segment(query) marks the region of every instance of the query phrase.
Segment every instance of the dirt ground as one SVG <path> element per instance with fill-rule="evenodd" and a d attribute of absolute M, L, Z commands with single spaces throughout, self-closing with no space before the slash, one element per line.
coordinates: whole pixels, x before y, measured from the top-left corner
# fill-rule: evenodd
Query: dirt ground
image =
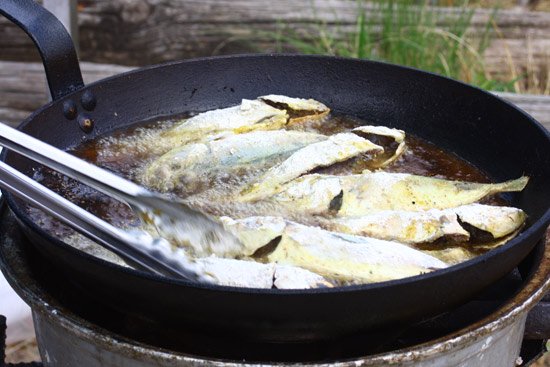
<path fill-rule="evenodd" d="M 28 363 L 40 360 L 40 357 L 35 339 L 31 339 L 22 342 L 7 346 L 6 351 L 6 363 Z"/>
<path fill-rule="evenodd" d="M 547 353 L 535 363 L 531 366 L 536 367 L 550 367 L 550 354 L 548 351 Z M 550 342 L 547 342 L 546 346 L 548 350 L 550 347 Z"/>
<path fill-rule="evenodd" d="M 534 367 L 550 367 L 550 357 L 549 353 L 546 353 L 544 356 L 532 365 Z"/>

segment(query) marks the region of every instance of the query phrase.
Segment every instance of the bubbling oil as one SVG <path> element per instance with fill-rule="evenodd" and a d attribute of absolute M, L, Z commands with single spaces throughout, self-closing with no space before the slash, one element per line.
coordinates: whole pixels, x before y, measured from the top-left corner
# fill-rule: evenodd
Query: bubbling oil
<path fill-rule="evenodd" d="M 98 166 L 109 170 L 139 184 L 143 184 L 142 176 L 144 171 L 149 164 L 173 148 L 163 143 L 163 134 L 182 120 L 168 119 L 163 121 L 146 122 L 85 142 L 75 147 L 69 152 Z M 315 224 L 315 219 L 297 215 L 273 203 L 265 202 L 253 203 L 239 203 L 227 199 L 236 196 L 242 187 L 258 178 L 270 167 L 283 161 L 286 157 L 281 156 L 262 163 L 247 166 L 240 166 L 235 169 L 221 170 L 212 175 L 204 174 L 196 178 L 202 185 L 190 196 L 183 186 L 165 194 L 183 199 L 190 205 L 210 214 L 218 216 L 226 215 L 235 218 L 259 215 L 267 215 L 280 216 L 306 224 Z M 475 182 L 489 182 L 488 178 L 483 172 L 459 157 L 419 138 L 407 134 L 406 141 L 407 149 L 401 157 L 384 170 L 388 172 L 397 172 Z M 45 169 L 39 173 L 42 183 L 99 217 L 119 227 L 138 226 L 139 222 L 128 206 L 55 172 Z M 322 119 L 291 125 L 286 129 L 304 131 L 330 135 L 348 131 L 359 126 L 370 124 L 366 121 L 353 117 L 332 113 Z M 366 169 L 372 169 L 372 157 L 366 155 L 316 170 L 315 173 L 335 174 L 339 175 L 356 174 Z M 41 218 L 42 223 L 59 231 L 60 227 L 52 222 Z M 499 199 L 491 198 L 486 203 L 500 203 Z"/>
<path fill-rule="evenodd" d="M 73 148 L 69 152 L 91 163 L 114 172 L 139 184 L 144 184 L 142 177 L 147 166 L 174 147 L 167 145 L 162 135 L 180 121 L 173 119 L 158 121 L 144 122 L 108 135 L 87 141 Z M 185 201 L 191 206 L 213 215 L 240 218 L 251 216 L 279 216 L 305 224 L 317 224 L 316 218 L 295 214 L 272 202 L 242 203 L 227 199 L 235 196 L 248 183 L 253 182 L 258 178 L 270 167 L 284 160 L 286 156 L 281 156 L 273 160 L 259 164 L 218 171 L 213 176 L 203 172 L 204 177 L 197 177 L 201 185 L 191 196 L 183 186 L 165 194 Z M 490 182 L 487 176 L 479 169 L 457 156 L 406 132 L 406 151 L 400 158 L 384 169 L 388 172 L 398 172 L 456 180 L 475 182 Z M 116 226 L 123 228 L 141 226 L 140 222 L 128 206 L 60 174 L 44 168 L 36 174 L 42 183 L 97 216 Z M 353 117 L 332 113 L 321 120 L 314 120 L 288 126 L 287 130 L 297 130 L 330 135 L 343 132 L 348 132 L 355 127 L 371 124 L 366 121 Z M 356 174 L 366 169 L 372 169 L 372 157 L 366 155 L 316 170 L 315 173 L 335 174 L 339 175 Z M 30 209 L 31 216 L 47 230 L 62 238 L 74 238 L 74 233 L 36 209 Z M 502 204 L 502 200 L 496 197 L 484 201 L 490 204 Z"/>

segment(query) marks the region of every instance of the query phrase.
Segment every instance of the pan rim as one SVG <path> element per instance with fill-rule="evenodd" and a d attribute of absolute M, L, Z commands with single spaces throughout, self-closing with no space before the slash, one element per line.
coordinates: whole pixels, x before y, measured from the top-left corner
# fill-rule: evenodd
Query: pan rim
<path fill-rule="evenodd" d="M 505 244 L 484 254 L 444 269 L 440 269 L 429 273 L 398 279 L 374 283 L 342 286 L 331 288 L 297 289 L 271 289 L 238 287 L 199 283 L 164 277 L 125 267 L 96 257 L 73 247 L 43 230 L 25 215 L 11 193 L 3 192 L 9 206 L 19 220 L 23 222 L 36 233 L 53 243 L 71 251 L 75 251 L 89 259 L 99 261 L 103 265 L 128 274 L 173 285 L 223 292 L 288 296 L 361 292 L 383 288 L 403 286 L 420 281 L 433 279 L 441 277 L 451 272 L 462 271 L 487 261 L 491 257 L 499 255 L 528 238 L 544 231 L 550 222 L 550 206 L 540 218 L 524 230 L 516 237 Z M 144 72 L 182 64 L 188 64 L 202 62 L 218 62 L 222 60 L 267 58 L 298 58 L 303 59 L 352 62 L 361 63 L 367 65 L 381 65 L 428 76 L 438 79 L 458 83 L 462 86 L 483 93 L 516 110 L 526 118 L 546 139 L 550 145 L 550 132 L 530 115 L 513 104 L 489 92 L 482 89 L 451 78 L 409 67 L 377 61 L 319 55 L 272 54 L 244 54 L 240 55 L 214 56 L 174 61 L 138 68 L 88 84 L 81 89 L 75 91 L 56 101 L 52 101 L 44 105 L 35 111 L 18 126 L 20 130 L 32 122 L 37 115 L 55 105 L 59 104 L 65 99 L 81 93 L 89 88 L 104 84 L 110 81 L 132 76 Z M 0 159 L 4 161 L 8 153 L 5 148 L 0 155 Z"/>

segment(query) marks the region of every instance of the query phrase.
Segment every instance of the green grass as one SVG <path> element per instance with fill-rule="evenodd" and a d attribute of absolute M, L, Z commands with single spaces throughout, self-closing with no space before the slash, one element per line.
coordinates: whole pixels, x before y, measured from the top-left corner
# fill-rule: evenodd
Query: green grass
<path fill-rule="evenodd" d="M 327 24 L 319 21 L 307 30 L 298 32 L 282 23 L 276 37 L 278 49 L 308 54 L 322 54 L 378 60 L 417 68 L 433 72 L 479 86 L 485 89 L 507 91 L 513 89 L 514 80 L 504 82 L 492 79 L 484 65 L 482 55 L 490 43 L 493 32 L 492 25 L 497 14 L 496 8 L 482 31 L 473 37 L 468 34 L 471 28 L 474 11 L 465 1 L 458 6 L 455 15 L 445 17 L 426 2 L 415 0 L 378 0 L 358 4 L 356 24 L 353 30 L 346 29 L 342 24 Z"/>

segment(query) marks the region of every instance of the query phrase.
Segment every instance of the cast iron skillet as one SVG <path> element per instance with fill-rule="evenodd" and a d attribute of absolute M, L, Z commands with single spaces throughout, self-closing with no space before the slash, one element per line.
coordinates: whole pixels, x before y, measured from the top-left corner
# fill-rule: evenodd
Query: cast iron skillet
<path fill-rule="evenodd" d="M 162 278 L 110 264 L 76 250 L 46 233 L 27 216 L 23 206 L 9 194 L 5 194 L 24 231 L 51 266 L 63 270 L 68 280 L 79 285 L 83 291 L 100 299 L 118 309 L 151 321 L 160 328 L 195 330 L 246 340 L 277 342 L 294 342 L 320 340 L 404 324 L 437 314 L 464 302 L 508 272 L 525 257 L 541 237 L 550 219 L 550 135 L 542 126 L 522 111 L 490 94 L 462 83 L 417 70 L 376 62 L 317 56 L 261 55 L 222 57 L 183 61 L 148 67 L 83 86 L 75 54 L 67 34 L 59 28 L 55 18 L 31 1 L 2 0 L 0 10 L 31 34 L 42 54 L 51 91 L 54 100 L 37 111 L 20 125 L 20 129 L 48 143 L 64 149 L 143 120 L 191 111 L 204 111 L 238 104 L 243 99 L 273 93 L 319 100 L 338 112 L 359 117 L 373 123 L 400 128 L 454 152 L 484 170 L 497 181 L 528 175 L 531 179 L 526 189 L 512 197 L 512 204 L 525 210 L 528 215 L 528 224 L 523 233 L 504 246 L 477 258 L 447 269 L 415 277 L 376 284 L 328 289 L 286 291 L 247 289 L 202 285 Z M 35 164 L 9 151 L 3 155 L 4 161 L 30 175 Z"/>

